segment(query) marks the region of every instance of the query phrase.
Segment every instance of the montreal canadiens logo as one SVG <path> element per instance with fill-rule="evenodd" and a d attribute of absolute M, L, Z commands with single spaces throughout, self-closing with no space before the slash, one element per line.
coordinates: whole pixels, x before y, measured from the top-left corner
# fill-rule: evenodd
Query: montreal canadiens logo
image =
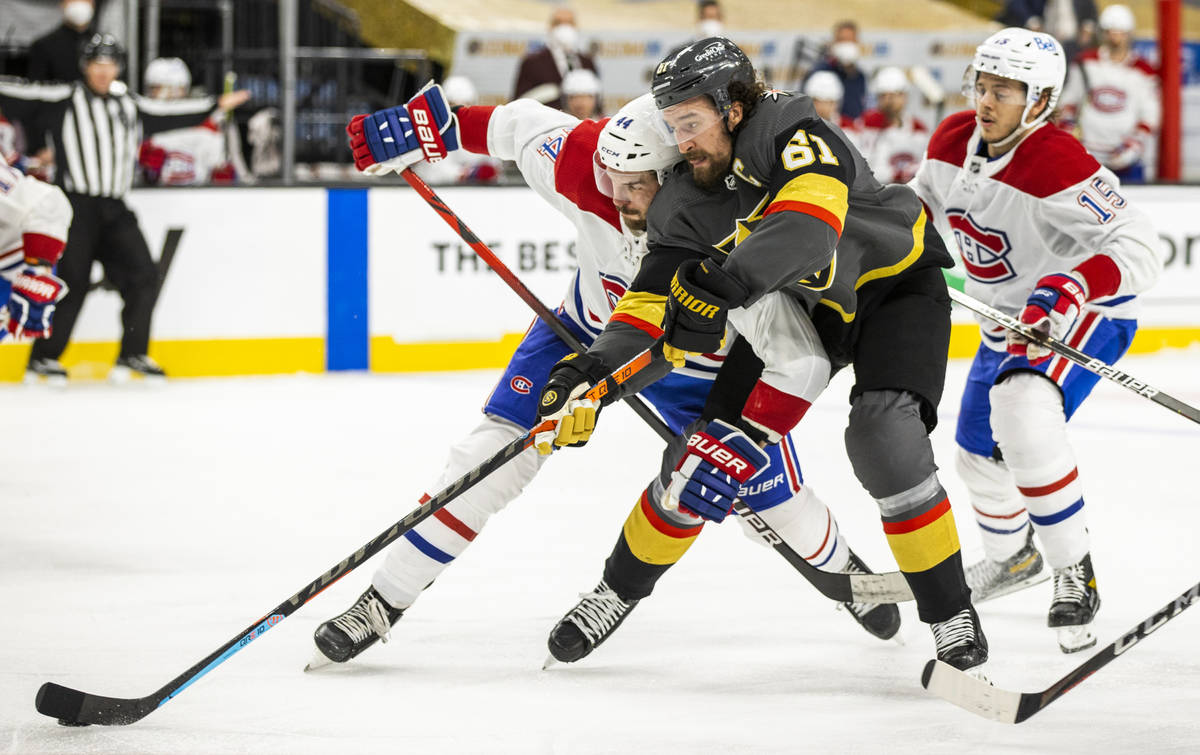
<path fill-rule="evenodd" d="M 1005 231 L 980 226 L 969 214 L 960 209 L 948 209 L 946 214 L 949 225 L 953 232 L 967 272 L 971 278 L 982 283 L 993 284 L 1009 280 L 1017 276 L 1008 258 L 1012 247 Z"/>
<path fill-rule="evenodd" d="M 529 394 L 533 386 L 532 381 L 525 377 L 520 375 L 517 375 L 510 379 L 510 386 L 514 392 L 524 395 Z"/>
<path fill-rule="evenodd" d="M 1090 97 L 1090 101 L 1093 107 L 1100 112 L 1109 113 L 1119 112 L 1125 109 L 1127 95 L 1123 90 L 1108 86 L 1099 86 L 1092 90 Z"/>

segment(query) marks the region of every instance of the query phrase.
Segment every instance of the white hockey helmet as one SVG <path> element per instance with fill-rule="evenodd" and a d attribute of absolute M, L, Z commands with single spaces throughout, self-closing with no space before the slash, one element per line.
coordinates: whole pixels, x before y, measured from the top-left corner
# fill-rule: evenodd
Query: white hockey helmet
<path fill-rule="evenodd" d="M 1127 5 L 1115 4 L 1105 8 L 1098 18 L 1099 28 L 1105 31 L 1134 32 L 1136 25 L 1135 18 L 1131 10 Z"/>
<path fill-rule="evenodd" d="M 598 138 L 594 161 L 597 185 L 604 194 L 611 196 L 611 183 L 605 169 L 627 172 L 656 171 L 660 185 L 668 169 L 683 158 L 675 143 L 662 131 L 661 118 L 651 94 L 645 94 L 627 103 L 605 124 Z"/>
<path fill-rule="evenodd" d="M 577 95 L 599 95 L 601 88 L 601 82 L 593 71 L 581 68 L 568 71 L 563 78 L 561 84 L 561 89 L 564 95 L 568 96 Z"/>
<path fill-rule="evenodd" d="M 844 87 L 837 75 L 830 71 L 821 70 L 813 73 L 804 84 L 803 93 L 814 99 L 836 101 L 840 102 L 844 95 Z"/>
<path fill-rule="evenodd" d="M 1023 83 L 1026 87 L 1026 104 L 1018 128 L 1002 144 L 1049 118 L 1059 99 L 1066 75 L 1066 59 L 1062 45 L 1051 35 L 1022 28 L 1010 27 L 995 33 L 989 37 L 977 48 L 972 64 L 964 81 L 964 92 L 973 102 L 975 81 L 978 73 L 986 73 Z M 1049 91 L 1049 99 L 1046 108 L 1031 122 L 1027 122 L 1029 112 L 1045 91 Z"/>
<path fill-rule="evenodd" d="M 873 79 L 872 86 L 875 94 L 894 93 L 904 93 L 908 91 L 909 79 L 902 69 L 894 66 L 885 66 L 877 71 Z"/>
<path fill-rule="evenodd" d="M 147 90 L 156 87 L 167 87 L 178 90 L 184 95 L 191 87 L 191 75 L 186 63 L 177 57 L 165 58 L 161 57 L 153 60 L 147 65 L 144 75 L 144 84 Z"/>

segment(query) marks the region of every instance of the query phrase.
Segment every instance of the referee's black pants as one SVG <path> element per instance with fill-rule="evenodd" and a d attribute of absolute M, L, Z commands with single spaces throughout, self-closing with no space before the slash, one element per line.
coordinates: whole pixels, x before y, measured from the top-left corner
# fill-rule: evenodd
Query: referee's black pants
<path fill-rule="evenodd" d="M 51 338 L 35 340 L 30 359 L 59 359 L 66 347 L 89 286 L 93 261 L 100 261 L 109 280 L 123 299 L 122 319 L 123 331 L 119 357 L 129 357 L 147 354 L 152 314 L 158 291 L 157 269 L 134 214 L 121 199 L 91 196 L 67 192 L 74 214 L 63 255 L 57 266 L 57 274 L 69 287 L 69 293 L 57 306 L 53 317 Z"/>

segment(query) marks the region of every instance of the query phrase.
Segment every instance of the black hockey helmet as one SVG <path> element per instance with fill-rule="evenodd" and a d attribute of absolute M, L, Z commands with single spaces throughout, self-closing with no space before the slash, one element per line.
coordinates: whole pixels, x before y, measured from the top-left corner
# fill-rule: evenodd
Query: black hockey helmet
<path fill-rule="evenodd" d="M 79 63 L 81 70 L 92 60 L 106 58 L 115 61 L 119 66 L 123 67 L 125 59 L 125 51 L 114 35 L 106 33 L 95 33 L 83 45 L 80 51 Z"/>
<path fill-rule="evenodd" d="M 654 73 L 651 90 L 656 106 L 660 110 L 700 95 L 708 95 L 712 97 L 720 114 L 724 116 L 731 109 L 732 101 L 728 91 L 729 85 L 737 81 L 751 86 L 755 81 L 755 72 L 751 61 L 737 45 L 725 37 L 709 37 L 693 43 L 661 61 Z"/>

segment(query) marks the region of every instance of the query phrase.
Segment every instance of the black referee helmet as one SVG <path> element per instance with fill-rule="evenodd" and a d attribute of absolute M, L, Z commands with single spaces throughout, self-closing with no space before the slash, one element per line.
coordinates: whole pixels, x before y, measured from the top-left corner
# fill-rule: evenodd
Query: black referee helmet
<path fill-rule="evenodd" d="M 110 59 L 123 69 L 125 57 L 125 51 L 114 35 L 106 33 L 96 33 L 85 42 L 81 49 L 79 63 L 81 70 L 90 62 L 98 59 Z"/>

